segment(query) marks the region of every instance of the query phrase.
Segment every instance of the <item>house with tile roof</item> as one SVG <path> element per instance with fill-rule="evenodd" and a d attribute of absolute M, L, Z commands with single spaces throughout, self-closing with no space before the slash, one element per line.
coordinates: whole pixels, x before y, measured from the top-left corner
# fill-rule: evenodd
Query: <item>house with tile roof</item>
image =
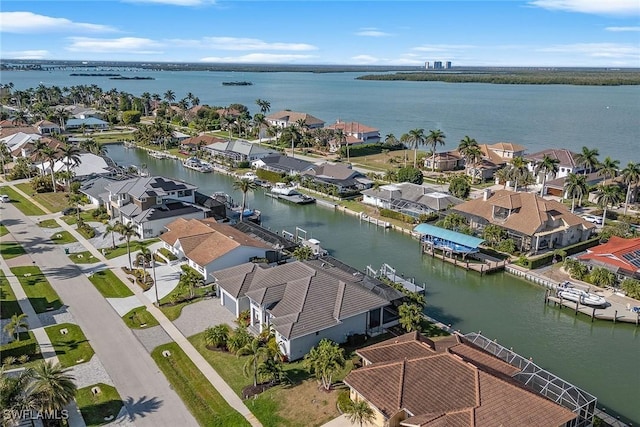
<path fill-rule="evenodd" d="M 353 169 L 349 166 L 341 163 L 334 163 L 324 162 L 324 163 L 313 165 L 310 169 L 305 171 L 301 174 L 303 186 L 339 196 L 344 195 L 356 194 L 361 191 L 372 187 L 375 182 L 368 178 L 362 173 Z"/>
<path fill-rule="evenodd" d="M 349 387 L 351 400 L 367 402 L 374 414 L 374 425 L 382 427 L 414 427 L 467 426 L 471 427 L 496 426 L 559 426 L 568 427 L 588 424 L 593 418 L 596 399 L 588 395 L 583 405 L 571 407 L 565 406 L 569 399 L 553 400 L 537 390 L 526 385 L 518 377 L 524 369 L 506 362 L 472 343 L 463 336 L 458 334 L 435 340 L 427 339 L 415 331 L 356 351 L 363 361 L 363 367 L 350 372 L 343 381 Z M 573 386 L 558 379 L 569 388 L 576 390 Z"/>
<path fill-rule="evenodd" d="M 480 161 L 471 168 L 466 168 L 466 173 L 481 181 L 492 179 L 495 172 L 499 169 L 503 167 L 515 157 L 523 156 L 525 151 L 524 147 L 518 144 L 503 142 L 492 144 L 478 144 L 482 155 Z M 457 149 L 441 153 L 436 153 L 435 164 L 435 169 L 441 171 L 448 171 L 465 169 L 466 162 L 464 158 Z M 427 156 L 424 160 L 425 169 L 431 169 L 432 156 Z"/>
<path fill-rule="evenodd" d="M 256 239 L 240 231 L 229 224 L 219 223 L 212 219 L 193 219 L 177 218 L 165 226 L 167 231 L 159 236 L 165 247 L 179 259 L 186 258 L 189 266 L 203 275 L 206 284 L 213 281 L 212 272 L 249 262 L 252 258 L 267 258 L 267 251 L 274 252 L 273 248 L 262 241 Z M 270 257 L 275 261 L 279 258 L 272 253 Z"/>
<path fill-rule="evenodd" d="M 241 162 L 246 161 L 251 162 L 267 156 L 278 154 L 278 151 L 267 148 L 247 141 L 237 140 L 233 140 L 231 141 L 227 141 L 217 142 L 204 146 L 203 149 L 215 157 L 220 157 L 237 162 Z"/>
<path fill-rule="evenodd" d="M 42 135 L 56 135 L 61 133 L 61 129 L 59 125 L 50 121 L 46 120 L 42 120 L 37 122 L 34 126 L 37 128 L 38 132 Z"/>
<path fill-rule="evenodd" d="M 207 210 L 195 204 L 195 196 L 196 186 L 174 179 L 158 176 L 138 177 L 111 183 L 105 187 L 105 206 L 112 219 L 116 219 L 126 225 L 130 223 L 135 225 L 140 238 L 145 239 L 157 236 L 164 233 L 166 225 L 178 217 L 202 219 L 207 217 Z"/>
<path fill-rule="evenodd" d="M 216 143 L 221 143 L 226 142 L 226 140 L 212 135 L 205 134 L 201 134 L 196 136 L 190 137 L 181 141 L 180 142 L 180 148 L 183 150 L 191 151 L 200 149 L 202 147 Z"/>
<path fill-rule="evenodd" d="M 325 123 L 324 121 L 306 113 L 296 112 L 288 110 L 283 110 L 267 115 L 265 118 L 269 125 L 284 128 L 294 125 L 302 121 L 307 129 L 311 129 L 322 128 Z"/>
<path fill-rule="evenodd" d="M 362 191 L 363 198 L 362 202 L 383 209 L 390 209 L 417 218 L 421 215 L 444 211 L 453 206 L 463 203 L 464 201 L 445 192 L 437 191 L 432 188 L 407 182 L 384 185 L 377 188 L 372 188 Z"/>
<path fill-rule="evenodd" d="M 616 274 L 617 278 L 622 281 L 627 278 L 636 279 L 640 279 L 640 238 L 629 239 L 616 236 L 611 236 L 607 242 L 597 246 L 587 249 L 587 253 L 576 257 L 579 261 L 591 267 L 603 267 Z"/>
<path fill-rule="evenodd" d="M 71 130 L 80 129 L 84 126 L 86 129 L 99 130 L 105 130 L 109 128 L 109 123 L 103 120 L 93 117 L 87 117 L 85 118 L 72 118 L 68 119 L 65 125 L 65 130 Z"/>
<path fill-rule="evenodd" d="M 340 130 L 343 132 L 346 137 L 345 143 L 351 146 L 375 143 L 380 141 L 380 136 L 379 129 L 375 128 L 356 122 L 346 122 L 339 120 L 335 123 L 324 127 L 327 129 L 334 132 Z M 332 152 L 336 152 L 340 150 L 341 144 L 335 138 L 328 141 L 329 151 Z"/>
<path fill-rule="evenodd" d="M 520 251 L 536 253 L 540 250 L 559 248 L 589 239 L 595 231 L 595 225 L 572 213 L 562 204 L 553 200 L 547 200 L 534 193 L 500 190 L 493 192 L 487 188 L 482 197 L 467 201 L 452 208 L 453 211 L 467 218 L 471 227 L 479 231 L 489 224 L 494 224 L 504 229 L 515 242 Z"/>
<path fill-rule="evenodd" d="M 220 292 L 221 304 L 237 316 L 244 310 L 250 310 L 251 330 L 259 334 L 264 328 L 271 328 L 282 351 L 290 360 L 300 359 L 324 338 L 340 343 L 347 341 L 349 335 L 377 332 L 398 322 L 397 311 L 391 302 L 403 299 L 403 294 L 376 279 L 345 265 L 330 257 L 321 257 L 317 259 L 290 262 L 274 266 L 254 263 L 248 263 L 211 273 Z"/>
<path fill-rule="evenodd" d="M 312 168 L 314 164 L 304 160 L 280 154 L 276 154 L 261 158 L 252 162 L 251 167 L 257 169 L 262 169 L 278 173 L 283 173 L 287 175 L 298 175 Z"/>
<path fill-rule="evenodd" d="M 435 163 L 435 170 L 444 171 L 463 170 L 465 162 L 463 158 L 457 150 L 450 150 L 452 151 L 436 152 L 435 157 L 431 156 L 426 156 L 424 160 L 424 165 L 425 169 L 432 169 L 431 165 Z"/>

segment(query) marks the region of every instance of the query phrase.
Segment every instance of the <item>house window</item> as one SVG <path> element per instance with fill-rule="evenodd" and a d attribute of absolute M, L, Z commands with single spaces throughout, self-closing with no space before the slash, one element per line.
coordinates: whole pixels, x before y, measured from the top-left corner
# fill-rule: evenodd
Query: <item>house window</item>
<path fill-rule="evenodd" d="M 162 197 L 156 197 L 156 204 L 162 204 L 163 200 Z"/>

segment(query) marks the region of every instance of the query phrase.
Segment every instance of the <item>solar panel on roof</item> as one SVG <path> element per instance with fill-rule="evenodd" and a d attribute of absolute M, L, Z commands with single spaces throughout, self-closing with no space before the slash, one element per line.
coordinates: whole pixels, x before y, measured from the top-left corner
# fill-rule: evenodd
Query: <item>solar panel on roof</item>
<path fill-rule="evenodd" d="M 622 255 L 622 257 L 634 266 L 638 268 L 640 268 L 640 250 L 635 250 L 637 251 L 630 252 Z"/>

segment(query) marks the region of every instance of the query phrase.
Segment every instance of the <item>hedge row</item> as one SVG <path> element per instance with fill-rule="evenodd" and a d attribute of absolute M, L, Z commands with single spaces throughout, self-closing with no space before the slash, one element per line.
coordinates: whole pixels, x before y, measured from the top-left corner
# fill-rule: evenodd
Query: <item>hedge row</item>
<path fill-rule="evenodd" d="M 411 216 L 395 211 L 388 209 L 380 209 L 380 214 L 382 217 L 386 217 L 398 220 L 409 223 L 413 223 L 415 222 L 415 218 Z"/>
<path fill-rule="evenodd" d="M 276 182 L 281 182 L 285 176 L 285 174 L 267 170 L 263 169 L 257 169 L 256 172 L 257 177 L 263 180 L 275 183 Z"/>
<path fill-rule="evenodd" d="M 391 145 L 380 143 L 375 143 L 373 144 L 365 144 L 353 146 L 349 147 L 349 157 L 359 157 L 379 154 L 383 152 L 383 150 L 387 150 L 391 151 L 402 150 L 406 147 L 400 144 L 396 145 Z M 340 147 L 340 154 L 342 157 L 346 157 L 346 146 Z"/>
<path fill-rule="evenodd" d="M 535 269 L 552 263 L 554 256 L 554 252 L 550 252 L 538 257 L 532 258 L 526 258 L 520 264 L 525 267 L 531 269 Z M 583 251 L 599 244 L 599 236 L 586 241 L 577 243 L 563 248 L 558 248 L 566 252 L 567 256 L 575 254 Z"/>

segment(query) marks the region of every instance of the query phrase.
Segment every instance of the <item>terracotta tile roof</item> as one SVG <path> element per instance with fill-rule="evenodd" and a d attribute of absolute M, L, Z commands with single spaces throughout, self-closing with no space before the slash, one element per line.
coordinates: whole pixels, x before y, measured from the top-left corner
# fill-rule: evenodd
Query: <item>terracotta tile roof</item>
<path fill-rule="evenodd" d="M 347 134 L 368 133 L 373 132 L 377 132 L 378 129 L 356 122 L 345 122 L 339 121 L 333 124 L 325 126 L 326 129 L 337 130 L 339 129 L 344 131 Z"/>
<path fill-rule="evenodd" d="M 526 159 L 533 162 L 540 161 L 546 156 L 559 160 L 559 167 L 568 167 L 574 169 L 578 166 L 575 159 L 579 155 L 566 149 L 547 149 L 526 156 Z"/>
<path fill-rule="evenodd" d="M 195 219 L 187 220 L 183 218 L 179 218 L 166 225 L 168 231 L 160 235 L 160 239 L 173 246 L 179 238 L 184 238 L 186 237 L 200 235 L 214 232 L 207 225 Z"/>
<path fill-rule="evenodd" d="M 289 123 L 295 123 L 299 120 L 304 120 L 304 123 L 308 126 L 315 125 L 324 124 L 325 122 L 309 114 L 305 113 L 284 110 L 269 114 L 266 118 L 267 120 L 276 121 L 283 121 Z"/>
<path fill-rule="evenodd" d="M 632 264 L 622 256 L 636 252 L 640 253 L 640 238 L 629 239 L 613 236 L 605 243 L 588 249 L 586 254 L 578 256 L 578 260 L 587 261 L 592 260 L 610 266 L 633 272 L 640 269 Z"/>
<path fill-rule="evenodd" d="M 0 126 L 0 138 L 16 134 L 21 132 L 27 134 L 39 134 L 38 129 L 32 126 L 14 126 L 8 127 Z"/>
<path fill-rule="evenodd" d="M 507 142 L 499 142 L 493 144 L 489 146 L 489 148 L 502 151 L 519 152 L 524 151 L 525 147 L 521 145 L 513 143 Z"/>
<path fill-rule="evenodd" d="M 181 145 L 189 145 L 202 146 L 209 145 L 215 143 L 222 142 L 226 142 L 226 140 L 221 138 L 210 135 L 204 134 L 203 135 L 193 136 L 195 137 L 188 138 L 180 142 Z"/>
<path fill-rule="evenodd" d="M 454 344 L 438 354 L 415 332 L 360 350 L 359 354 L 366 350 L 371 354 L 400 354 L 411 343 L 422 348 L 425 355 L 414 358 L 402 356 L 398 359 L 380 362 L 352 371 L 343 381 L 388 418 L 402 411 L 412 415 L 400 424 L 408 427 L 419 426 L 437 427 L 444 426 L 560 426 L 577 417 L 575 413 L 522 386 L 508 376 L 519 370 L 469 343 L 448 340 L 442 344 Z M 399 350 L 395 353 L 390 346 L 397 346 Z"/>
<path fill-rule="evenodd" d="M 492 163 L 496 165 L 501 165 L 505 164 L 508 160 L 502 157 L 490 148 L 492 147 L 487 144 L 480 144 L 479 146 L 484 160 Z"/>
<path fill-rule="evenodd" d="M 490 223 L 527 235 L 531 236 L 537 233 L 548 232 L 554 229 L 548 223 L 558 219 L 561 225 L 554 228 L 559 229 L 575 226 L 580 226 L 584 229 L 594 229 L 595 225 L 586 221 L 578 216 L 573 214 L 562 204 L 553 200 L 547 200 L 533 193 L 521 192 L 514 192 L 507 190 L 498 190 L 485 201 L 481 198 L 476 198 L 451 208 L 456 211 L 484 218 Z M 506 219 L 496 219 L 493 215 L 494 206 L 512 210 Z"/>

